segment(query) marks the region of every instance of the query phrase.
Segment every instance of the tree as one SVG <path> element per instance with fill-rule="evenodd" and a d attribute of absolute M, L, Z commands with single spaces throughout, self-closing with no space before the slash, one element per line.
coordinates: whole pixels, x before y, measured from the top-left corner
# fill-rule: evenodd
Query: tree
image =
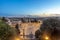
<path fill-rule="evenodd" d="M 42 31 L 38 30 L 35 32 L 35 36 L 36 40 L 40 40 L 41 32 Z"/>
<path fill-rule="evenodd" d="M 40 28 L 41 31 L 46 31 L 44 30 L 49 31 L 53 31 L 55 27 L 60 27 L 60 20 L 55 18 L 49 18 L 51 19 L 44 20 L 43 23 Z"/>
<path fill-rule="evenodd" d="M 42 35 L 41 35 L 40 33 L 41 37 L 43 37 L 41 36 L 45 34 L 46 35 L 48 35 L 53 38 L 54 36 L 60 35 L 59 32 L 60 34 L 60 29 L 58 31 L 58 28 L 60 28 L 60 24 L 60 20 L 56 18 L 49 18 L 45 20 L 44 19 L 42 26 L 41 24 L 40 30 L 42 34 Z M 35 33 L 35 35 L 36 35 L 36 34 Z M 53 34 L 54 34 L 54 35 L 53 36 Z M 38 34 L 38 36 L 39 36 L 39 35 Z M 56 38 L 57 37 L 55 37 L 55 38 Z"/>
<path fill-rule="evenodd" d="M 6 22 L 7 21 L 5 17 L 2 17 L 2 21 Z"/>
<path fill-rule="evenodd" d="M 17 23 L 15 27 L 16 29 L 18 34 L 20 34 L 19 25 Z"/>
<path fill-rule="evenodd" d="M 40 30 L 37 30 L 35 33 L 35 37 L 38 38 L 39 38 L 40 34 L 41 34 Z"/>
<path fill-rule="evenodd" d="M 34 22 L 38 22 L 37 19 L 34 19 Z"/>
<path fill-rule="evenodd" d="M 26 21 L 22 18 L 21 19 L 21 20 L 24 24 Z"/>
<path fill-rule="evenodd" d="M 15 28 L 11 27 L 3 21 L 0 21 L 0 40 L 10 40 L 11 37 L 16 36 L 17 36 L 17 32 Z M 11 40 L 12 40 L 12 39 L 11 38 Z"/>

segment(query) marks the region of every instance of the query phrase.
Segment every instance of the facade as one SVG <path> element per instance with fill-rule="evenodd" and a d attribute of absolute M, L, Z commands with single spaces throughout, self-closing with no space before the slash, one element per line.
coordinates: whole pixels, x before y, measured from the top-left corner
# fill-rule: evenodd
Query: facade
<path fill-rule="evenodd" d="M 41 20 L 39 20 L 37 22 L 34 22 L 34 20 L 35 18 L 33 19 L 33 18 L 28 19 L 27 17 L 26 19 L 24 18 L 23 20 L 24 20 L 24 22 L 21 21 L 21 19 L 17 20 L 16 19 L 13 20 L 13 19 L 9 19 L 7 23 L 9 24 L 11 27 L 15 27 L 16 24 L 18 24 L 19 25 L 19 29 L 21 33 L 20 34 L 23 39 L 23 35 L 25 38 L 31 38 L 29 36 L 32 32 L 33 36 L 35 35 L 35 31 L 39 29 L 41 24 L 42 24 L 42 21 Z M 33 20 L 33 22 L 31 22 Z M 35 37 L 32 37 L 35 38 Z M 25 20 L 24 19 L 25 19 Z"/>

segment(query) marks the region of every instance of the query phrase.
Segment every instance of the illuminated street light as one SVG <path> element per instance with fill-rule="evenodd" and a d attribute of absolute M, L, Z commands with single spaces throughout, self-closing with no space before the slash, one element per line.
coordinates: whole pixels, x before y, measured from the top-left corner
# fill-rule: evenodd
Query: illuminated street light
<path fill-rule="evenodd" d="M 50 36 L 44 35 L 43 35 L 41 39 L 44 40 L 50 40 Z"/>
<path fill-rule="evenodd" d="M 14 40 L 21 40 L 21 38 L 17 37 L 15 37 Z"/>
<path fill-rule="evenodd" d="M 46 35 L 45 39 L 48 40 L 49 39 Z"/>
<path fill-rule="evenodd" d="M 16 38 L 16 40 L 21 40 L 18 38 Z"/>

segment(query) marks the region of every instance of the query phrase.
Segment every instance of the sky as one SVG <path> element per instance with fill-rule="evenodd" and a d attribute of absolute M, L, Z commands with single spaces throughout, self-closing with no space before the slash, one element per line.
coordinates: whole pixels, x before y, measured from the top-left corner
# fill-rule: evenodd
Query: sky
<path fill-rule="evenodd" d="M 60 0 L 0 0 L 0 16 L 13 16 L 26 15 L 34 15 L 47 14 L 60 14 Z"/>

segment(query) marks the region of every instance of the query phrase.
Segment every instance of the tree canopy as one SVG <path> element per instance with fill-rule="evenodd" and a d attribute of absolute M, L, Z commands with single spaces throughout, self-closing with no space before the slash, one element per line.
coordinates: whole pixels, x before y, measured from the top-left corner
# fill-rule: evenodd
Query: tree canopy
<path fill-rule="evenodd" d="M 0 24 L 0 40 L 11 40 L 9 38 L 13 36 L 16 36 L 17 34 L 17 32 L 15 28 L 11 27 L 3 21 L 1 19 Z"/>
<path fill-rule="evenodd" d="M 43 21 L 43 24 L 41 26 L 39 30 L 40 30 L 40 34 L 38 35 L 39 38 L 39 35 L 41 35 L 42 32 L 42 35 L 45 35 L 46 34 L 46 35 L 52 36 L 52 39 L 55 36 L 57 37 L 57 35 L 60 35 L 59 33 L 60 33 L 60 20 L 58 18 L 49 18 Z M 37 35 L 37 33 L 35 35 Z M 38 30 L 37 30 L 38 31 Z M 42 36 L 41 37 L 42 37 Z"/>
<path fill-rule="evenodd" d="M 15 27 L 18 33 L 19 35 L 20 33 L 19 25 L 17 23 Z"/>
<path fill-rule="evenodd" d="M 43 23 L 40 28 L 41 31 L 44 31 L 47 30 L 45 31 L 49 30 L 47 31 L 51 30 L 51 31 L 56 27 L 60 27 L 60 20 L 56 18 L 50 18 L 48 19 L 43 21 Z"/>

